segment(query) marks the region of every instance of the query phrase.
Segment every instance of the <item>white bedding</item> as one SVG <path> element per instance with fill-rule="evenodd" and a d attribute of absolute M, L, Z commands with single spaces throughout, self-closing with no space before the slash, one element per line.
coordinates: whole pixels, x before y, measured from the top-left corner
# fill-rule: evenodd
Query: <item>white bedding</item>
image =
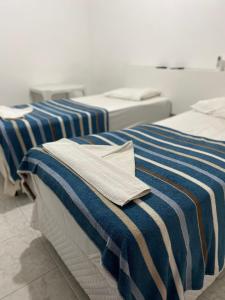
<path fill-rule="evenodd" d="M 41 231 L 48 238 L 64 261 L 67 266 L 90 298 L 93 300 L 117 300 L 121 299 L 116 288 L 115 282 L 103 268 L 100 263 L 100 255 L 98 250 L 93 243 L 80 228 L 52 191 L 37 177 L 33 176 L 32 178 L 37 198 L 36 204 L 38 219 Z M 190 111 L 183 114 L 156 123 L 158 124 L 170 127 L 190 134 L 204 136 L 210 138 L 221 140 L 225 140 L 225 120 L 218 119 L 214 117 L 203 115 L 196 112 Z M 216 276 L 206 276 L 204 289 L 200 291 L 190 291 L 185 294 L 185 300 L 194 300 L 215 280 Z"/>
<path fill-rule="evenodd" d="M 133 101 L 117 99 L 110 98 L 103 95 L 96 95 L 92 96 L 71 99 L 79 102 L 90 105 L 105 108 L 109 113 L 109 124 L 110 130 L 117 130 L 125 128 L 135 124 L 146 122 L 150 123 L 167 118 L 168 118 L 171 113 L 171 103 L 168 98 L 164 97 L 157 97 L 142 101 Z"/>
<path fill-rule="evenodd" d="M 161 125 L 185 132 L 186 133 L 199 136 L 203 136 L 212 139 L 221 140 L 225 141 L 225 119 L 215 117 L 197 112 L 193 111 L 190 111 L 183 113 L 171 118 L 166 119 L 155 123 Z"/>

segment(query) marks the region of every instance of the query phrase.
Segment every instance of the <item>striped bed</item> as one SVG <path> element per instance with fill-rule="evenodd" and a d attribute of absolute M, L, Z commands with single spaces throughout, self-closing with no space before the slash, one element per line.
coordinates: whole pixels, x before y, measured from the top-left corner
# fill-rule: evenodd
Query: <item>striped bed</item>
<path fill-rule="evenodd" d="M 159 299 L 168 300 L 184 299 L 184 291 L 202 289 L 205 274 L 211 275 L 216 274 L 223 268 L 225 251 L 225 204 L 224 200 L 225 174 L 225 143 L 200 137 L 192 136 L 162 126 L 145 124 L 134 128 L 114 132 L 110 132 L 74 139 L 79 144 L 122 144 L 129 140 L 133 140 L 135 149 L 136 176 L 151 186 L 151 193 L 141 199 L 136 200 L 122 208 L 115 205 L 92 190 L 68 168 L 45 152 L 41 147 L 33 149 L 27 153 L 22 162 L 19 172 L 24 181 L 29 173 L 37 175 L 54 193 L 101 252 L 102 262 L 105 268 L 110 272 L 117 282 L 119 290 L 124 299 Z"/>
<path fill-rule="evenodd" d="M 108 113 L 105 109 L 91 106 L 66 99 L 62 99 L 57 101 L 51 100 L 33 104 L 32 103 L 33 112 L 27 115 L 23 119 L 11 120 L 4 120 L 0 119 L 0 145 L 8 166 L 9 176 L 11 181 L 14 182 L 19 179 L 17 172 L 20 163 L 25 153 L 31 148 L 44 143 L 54 141 L 64 137 L 70 138 L 77 136 L 82 136 L 90 134 L 103 132 L 108 130 Z M 23 106 L 15 106 L 18 108 Z"/>

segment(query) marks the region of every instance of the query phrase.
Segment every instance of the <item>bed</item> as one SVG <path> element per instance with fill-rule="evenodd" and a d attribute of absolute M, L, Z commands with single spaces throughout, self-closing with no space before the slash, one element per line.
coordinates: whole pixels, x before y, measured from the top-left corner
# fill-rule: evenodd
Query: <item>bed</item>
<path fill-rule="evenodd" d="M 225 133 L 225 120 L 192 111 L 152 124 L 146 124 L 118 132 L 106 133 L 75 140 L 80 143 L 120 144 L 133 139 L 137 161 L 137 173 L 145 182 L 151 172 L 151 186 L 153 195 L 158 198 L 143 198 L 142 207 L 145 211 L 145 202 L 149 205 L 153 222 L 146 227 L 144 215 L 140 218 L 141 212 L 133 203 L 124 210 L 110 204 L 110 208 L 119 218 L 116 224 L 110 220 L 107 209 L 103 215 L 94 205 L 97 195 L 86 189 L 85 183 L 81 183 L 75 175 L 70 176 L 70 170 L 51 157 L 40 148 L 29 151 L 19 169 L 25 186 L 36 198 L 36 211 L 40 230 L 50 241 L 87 294 L 90 299 L 171 299 L 195 299 L 223 271 L 225 250 L 224 245 L 224 161 Z M 121 219 L 138 240 L 141 255 L 136 253 L 136 241 L 123 234 L 124 230 Z M 74 192 L 83 202 L 75 208 L 71 201 Z M 142 160 L 145 152 L 150 162 L 150 169 Z M 140 257 L 145 257 L 150 250 L 152 257 L 148 257 L 145 265 Z M 60 174 L 69 179 L 63 183 Z M 80 206 L 89 204 L 83 211 Z M 193 202 L 198 208 L 193 210 Z M 103 202 L 108 208 L 109 202 Z M 54 179 L 59 184 L 54 186 Z M 94 217 L 99 213 L 99 220 Z M 79 209 L 83 212 L 81 219 Z M 144 232 L 145 241 L 141 238 Z M 148 250 L 145 245 L 148 239 Z M 163 147 L 167 148 L 167 156 Z M 180 189 L 181 184 L 186 189 Z M 197 238 L 197 231 L 201 238 Z M 149 268 L 146 273 L 146 264 Z M 108 235 L 110 229 L 112 236 Z M 135 220 L 135 224 L 129 222 Z"/>
<path fill-rule="evenodd" d="M 152 123 L 169 117 L 172 111 L 172 105 L 170 101 L 167 97 L 159 96 L 143 101 L 131 101 L 109 98 L 102 95 L 98 95 L 94 96 L 84 97 L 77 99 L 78 98 L 73 99 L 80 102 L 84 104 L 103 108 L 108 111 L 109 115 L 109 131 L 117 130 L 141 123 L 146 122 Z"/>
<path fill-rule="evenodd" d="M 110 130 L 120 129 L 133 124 L 144 121 L 153 122 L 168 117 L 171 112 L 171 103 L 166 97 L 157 97 L 144 101 L 135 102 L 135 101 L 112 99 L 100 95 L 73 99 L 50 100 L 40 103 L 32 104 L 33 112 L 22 119 L 12 121 L 0 119 L 0 172 L 4 180 L 4 193 L 14 196 L 16 192 L 20 190 L 20 181 L 17 172 L 18 167 L 26 151 L 33 147 L 48 141 L 53 141 L 65 137 L 82 136 L 94 133 L 98 133 Z"/>

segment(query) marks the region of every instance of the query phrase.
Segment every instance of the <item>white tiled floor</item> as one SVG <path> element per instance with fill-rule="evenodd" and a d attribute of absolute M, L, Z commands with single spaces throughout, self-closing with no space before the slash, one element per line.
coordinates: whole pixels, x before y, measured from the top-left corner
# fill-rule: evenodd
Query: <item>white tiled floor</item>
<path fill-rule="evenodd" d="M 1 189 L 0 190 L 0 299 L 9 300 L 85 300 L 89 299 L 84 293 L 63 263 L 51 245 L 40 233 L 31 228 L 31 224 L 33 203 L 29 199 L 22 195 L 15 198 L 10 198 L 2 195 Z M 225 275 L 222 275 L 198 300 L 225 300 Z M 1 187 L 1 178 L 0 180 L 0 187 Z"/>
<path fill-rule="evenodd" d="M 33 203 L 24 196 L 13 198 L 3 196 L 0 189 L 0 299 L 9 300 L 85 300 L 89 299 L 84 293 L 50 244 L 39 232 L 32 229 L 30 225 L 32 214 Z"/>

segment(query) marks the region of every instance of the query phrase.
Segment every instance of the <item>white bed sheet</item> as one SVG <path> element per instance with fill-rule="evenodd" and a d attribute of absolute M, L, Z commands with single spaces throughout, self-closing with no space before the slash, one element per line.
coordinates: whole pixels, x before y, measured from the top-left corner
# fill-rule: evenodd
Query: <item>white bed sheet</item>
<path fill-rule="evenodd" d="M 186 133 L 198 136 L 203 136 L 212 139 L 225 141 L 225 119 L 219 118 L 204 114 L 194 111 L 190 111 L 183 113 L 173 117 L 157 122 L 155 123 L 161 125 L 185 132 Z"/>
<path fill-rule="evenodd" d="M 92 96 L 71 99 L 74 101 L 89 105 L 105 108 L 109 113 L 109 124 L 110 130 L 118 130 L 132 125 L 141 123 L 146 122 L 150 123 L 170 117 L 172 107 L 171 103 L 168 98 L 164 97 L 157 97 L 142 101 L 134 101 L 115 99 L 107 97 L 103 95 L 96 95 Z"/>
<path fill-rule="evenodd" d="M 100 264 L 100 254 L 97 248 L 77 224 L 54 193 L 36 176 L 32 176 L 35 192 L 37 196 L 36 207 L 37 210 L 34 215 L 38 215 L 38 222 L 43 233 L 50 241 L 53 245 L 81 286 L 92 300 L 117 300 L 121 299 L 117 291 L 115 282 Z M 190 134 L 204 136 L 209 138 L 225 140 L 225 120 L 215 118 L 191 111 L 179 115 L 156 123 L 158 124 L 170 127 Z M 189 291 L 185 293 L 185 300 L 195 300 L 216 278 L 216 276 L 206 276 L 204 288 L 200 291 Z"/>

